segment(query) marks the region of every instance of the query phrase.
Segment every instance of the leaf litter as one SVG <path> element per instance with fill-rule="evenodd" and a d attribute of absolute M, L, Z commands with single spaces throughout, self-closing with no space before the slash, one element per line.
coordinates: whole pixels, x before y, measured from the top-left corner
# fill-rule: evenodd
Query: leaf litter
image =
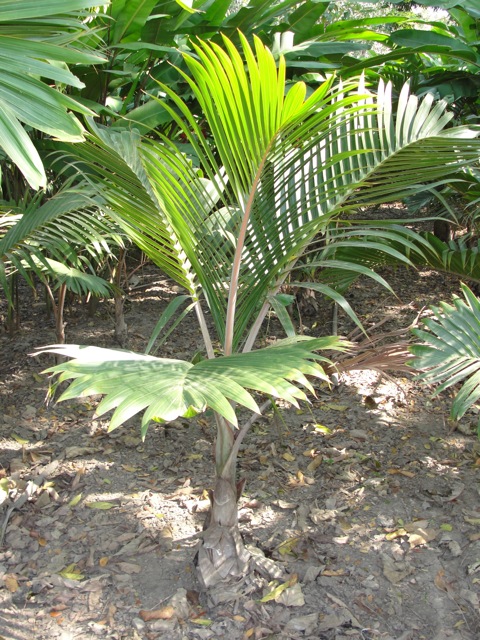
<path fill-rule="evenodd" d="M 238 583 L 203 594 L 196 581 L 194 563 L 197 541 L 205 519 L 211 478 L 213 429 L 211 417 L 152 426 L 144 443 L 133 419 L 125 429 L 108 434 L 105 422 L 93 418 L 96 399 L 45 407 L 46 380 L 37 374 L 41 366 L 26 356 L 39 343 L 51 343 L 50 328 L 41 329 L 43 316 L 33 317 L 12 341 L 1 335 L 2 359 L 8 352 L 9 372 L 0 382 L 0 530 L 4 541 L 0 549 L 0 636 L 17 640 L 116 638 L 153 640 L 278 638 L 289 639 L 474 640 L 478 635 L 480 570 L 479 451 L 472 429 L 451 429 L 447 397 L 430 401 L 429 394 L 404 375 L 384 377 L 370 370 L 341 375 L 340 386 L 320 389 L 310 408 L 298 410 L 280 407 L 281 416 L 268 412 L 252 429 L 239 455 L 240 475 L 248 480 L 239 507 L 241 530 L 251 556 L 249 573 Z M 393 326 L 407 326 L 419 307 L 434 300 L 435 285 L 444 296 L 446 281 L 438 276 L 402 278 L 397 272 L 395 287 L 405 306 L 379 290 L 383 313 L 391 308 Z M 142 349 L 169 294 L 168 282 L 162 281 L 163 298 L 131 296 L 129 325 L 135 327 L 129 348 Z M 70 310 L 68 341 L 111 344 L 111 323 L 106 309 L 91 324 L 80 311 Z M 201 337 L 194 326 L 164 346 L 166 357 L 198 352 Z M 352 291 L 359 307 L 371 308 L 372 284 L 367 295 L 360 285 Z M 314 324 L 323 325 L 329 308 L 320 307 Z M 154 270 L 147 271 L 144 279 L 162 280 Z"/>

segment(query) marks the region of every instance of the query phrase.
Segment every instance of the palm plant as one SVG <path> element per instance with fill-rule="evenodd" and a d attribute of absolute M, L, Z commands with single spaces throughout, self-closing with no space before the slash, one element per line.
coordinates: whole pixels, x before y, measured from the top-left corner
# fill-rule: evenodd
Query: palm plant
<path fill-rule="evenodd" d="M 163 84 L 164 105 L 192 147 L 192 157 L 187 157 L 173 141 L 161 136 L 159 141 L 143 139 L 134 132 L 109 130 L 92 124 L 88 142 L 71 149 L 91 184 L 96 186 L 104 209 L 160 268 L 185 289 L 195 309 L 204 340 L 206 359 L 189 362 L 127 352 L 73 345 L 53 346 L 42 349 L 74 358 L 48 370 L 63 380 L 74 380 L 60 399 L 92 394 L 105 395 L 97 410 L 98 416 L 114 408 L 110 430 L 143 410 L 141 431 L 144 437 L 151 419 L 170 421 L 179 416 L 191 416 L 210 407 L 216 415 L 215 486 L 211 494 L 211 515 L 199 554 L 199 576 L 207 587 L 244 572 L 248 559 L 237 527 L 237 500 L 241 485 L 236 478 L 236 456 L 253 420 L 247 420 L 238 431 L 237 405 L 261 412 L 253 392 L 284 399 L 293 404 L 306 397 L 301 387 L 314 390 L 307 376 L 326 377 L 322 365 L 330 362 L 316 352 L 321 349 L 344 350 L 349 346 L 337 337 L 310 338 L 293 336 L 265 348 L 253 350 L 262 323 L 298 259 L 335 218 L 358 206 L 395 200 L 411 192 L 423 181 L 439 180 L 477 156 L 479 147 L 475 133 L 464 127 L 444 130 L 450 116 L 427 98 L 421 104 L 405 87 L 394 119 L 389 86 L 382 85 L 374 98 L 357 79 L 342 87 L 331 77 L 308 96 L 303 82 L 286 88 L 284 59 L 276 61 L 258 38 L 252 48 L 241 35 L 241 51 L 225 38 L 223 47 L 201 40 L 185 58 L 190 74 L 183 74 L 202 111 L 201 123 L 181 98 Z M 321 284 L 321 292 L 340 300 L 336 290 Z M 207 306 L 216 334 L 210 331 L 204 315 Z M 334 266 L 347 267 L 339 259 Z"/>
<path fill-rule="evenodd" d="M 114 223 L 104 216 L 100 216 L 93 192 L 86 187 L 72 188 L 68 184 L 49 199 L 45 199 L 43 192 L 38 192 L 28 204 L 22 203 L 10 206 L 4 202 L 0 207 L 0 285 L 6 295 L 9 308 L 13 308 L 14 302 L 11 292 L 11 281 L 17 275 L 21 275 L 31 287 L 35 287 L 35 282 L 39 281 L 44 285 L 55 317 L 56 337 L 58 342 L 64 342 L 64 329 L 63 314 L 66 292 L 70 291 L 77 295 L 110 296 L 113 287 L 96 273 L 99 264 L 112 253 L 112 247 L 123 246 L 122 234 Z"/>
<path fill-rule="evenodd" d="M 406 227 L 387 220 L 356 220 L 354 224 L 339 226 L 329 238 L 330 242 L 323 247 L 307 253 L 305 263 L 297 265 L 298 269 L 316 271 L 316 279 L 343 294 L 362 274 L 362 270 L 376 270 L 388 265 L 390 266 L 427 267 L 463 278 L 473 282 L 480 282 L 480 253 L 478 243 L 474 245 L 463 238 L 445 241 L 428 232 L 416 232 Z"/>
<path fill-rule="evenodd" d="M 409 348 L 414 357 L 411 361 L 411 365 L 421 372 L 417 378 L 427 384 L 437 385 L 434 396 L 449 388 L 462 384 L 452 401 L 451 419 L 459 420 L 480 397 L 480 301 L 466 285 L 461 284 L 464 300 L 455 295 L 453 305 L 442 301 L 438 306 L 432 307 L 433 317 L 426 318 L 422 321 L 426 329 L 413 329 L 413 334 L 419 341 Z"/>

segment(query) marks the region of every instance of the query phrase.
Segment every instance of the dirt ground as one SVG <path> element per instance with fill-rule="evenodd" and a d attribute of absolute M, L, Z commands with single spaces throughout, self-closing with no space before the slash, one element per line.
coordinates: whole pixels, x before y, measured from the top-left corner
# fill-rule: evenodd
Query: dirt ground
<path fill-rule="evenodd" d="M 96 398 L 45 406 L 48 381 L 40 373 L 50 362 L 49 357 L 31 358 L 32 349 L 55 341 L 52 321 L 46 319 L 42 302 L 24 296 L 20 331 L 13 338 L 0 334 L 0 488 L 9 492 L 0 509 L 0 638 L 11 640 L 76 640 L 106 638 L 130 640 L 301 639 L 341 640 L 474 640 L 480 638 L 480 452 L 475 409 L 458 426 L 449 423 L 449 397 L 431 400 L 430 392 L 405 374 L 385 376 L 368 370 L 341 376 L 337 387 L 320 387 L 311 404 L 268 411 L 247 436 L 240 457 L 240 475 L 247 480 L 240 513 L 242 535 L 258 561 L 258 569 L 237 585 L 203 594 L 195 578 L 194 558 L 208 503 L 206 491 L 212 484 L 212 416 L 151 426 L 145 442 L 140 439 L 137 419 L 109 434 L 106 420 L 93 417 Z M 368 328 L 388 315 L 385 329 L 409 325 L 423 307 L 458 290 L 458 281 L 433 273 L 400 270 L 391 274 L 398 299 L 368 281 L 355 286 L 350 298 Z M 130 348 L 143 350 L 160 313 L 174 292 L 163 276 L 150 268 L 137 273 L 126 304 Z M 67 311 L 67 342 L 113 346 L 113 305 L 105 301 L 91 319 L 81 305 Z M 162 349 L 162 355 L 189 358 L 202 344 L 192 317 Z M 323 307 L 303 319 L 305 332 L 329 334 L 330 309 Z M 266 336 L 275 335 L 275 321 L 266 326 Z M 349 329 L 340 316 L 340 333 Z"/>

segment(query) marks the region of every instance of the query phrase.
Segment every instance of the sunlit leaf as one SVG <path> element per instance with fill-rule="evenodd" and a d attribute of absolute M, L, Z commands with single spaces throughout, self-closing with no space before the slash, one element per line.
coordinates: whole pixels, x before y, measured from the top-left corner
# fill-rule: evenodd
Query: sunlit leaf
<path fill-rule="evenodd" d="M 109 502 L 107 501 L 97 501 L 95 502 L 87 502 L 86 501 L 85 506 L 92 509 L 104 510 L 108 510 L 115 507 L 118 507 L 118 504 Z"/>
<path fill-rule="evenodd" d="M 78 494 L 68 502 L 68 506 L 73 507 L 74 507 L 81 501 L 82 497 L 82 493 L 81 493 L 79 494 Z"/>

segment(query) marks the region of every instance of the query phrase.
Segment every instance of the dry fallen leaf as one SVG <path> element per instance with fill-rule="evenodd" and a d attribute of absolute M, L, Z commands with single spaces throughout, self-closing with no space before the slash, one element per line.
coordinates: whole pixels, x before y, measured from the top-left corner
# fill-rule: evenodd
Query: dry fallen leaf
<path fill-rule="evenodd" d="M 301 607 L 305 605 L 305 601 L 304 596 L 299 583 L 297 583 L 292 586 L 281 592 L 275 599 L 276 602 L 285 606 L 291 607 L 296 606 Z"/>
<path fill-rule="evenodd" d="M 137 564 L 126 562 L 119 562 L 115 564 L 115 567 L 117 567 L 123 572 L 127 574 L 136 574 L 141 572 L 141 566 Z"/>
<path fill-rule="evenodd" d="M 307 467 L 307 471 L 312 472 L 314 471 L 322 464 L 323 458 L 320 454 L 312 460 Z"/>
<path fill-rule="evenodd" d="M 345 405 L 333 403 L 322 403 L 321 407 L 327 409 L 325 410 L 330 410 L 342 412 L 347 410 L 349 408 L 348 405 Z"/>
<path fill-rule="evenodd" d="M 213 621 L 209 619 L 205 618 L 193 618 L 189 621 L 200 626 L 205 627 L 212 625 Z"/>
<path fill-rule="evenodd" d="M 277 579 L 268 584 L 271 589 L 266 595 L 261 598 L 260 602 L 264 603 L 273 600 L 279 602 L 278 598 L 285 590 L 290 588 L 296 585 L 298 578 L 297 574 L 293 574 L 291 578 L 287 581 L 278 585 Z"/>
<path fill-rule="evenodd" d="M 139 612 L 139 616 L 143 621 L 147 622 L 153 620 L 168 620 L 172 618 L 175 614 L 175 610 L 173 606 L 168 605 L 160 609 L 148 611 L 149 610 L 142 610 Z"/>
<path fill-rule="evenodd" d="M 283 555 L 293 554 L 295 548 L 300 540 L 300 536 L 296 536 L 288 539 L 281 543 L 278 547 L 278 552 Z"/>
<path fill-rule="evenodd" d="M 332 432 L 333 431 L 324 425 L 317 423 L 313 425 L 316 432 L 323 433 L 327 435 L 330 435 Z"/>
<path fill-rule="evenodd" d="M 76 568 L 76 564 L 72 563 L 66 567 L 61 571 L 57 573 L 64 578 L 71 580 L 78 581 L 82 580 L 85 576 Z"/>
<path fill-rule="evenodd" d="M 425 519 L 414 521 L 413 521 L 403 525 L 403 527 L 407 533 L 412 533 L 419 529 L 424 529 L 428 527 L 429 521 Z"/>
<path fill-rule="evenodd" d="M 285 628 L 286 631 L 302 632 L 306 635 L 310 635 L 313 633 L 318 622 L 319 615 L 318 613 L 314 613 L 301 616 L 290 618 Z"/>
<path fill-rule="evenodd" d="M 321 576 L 334 577 L 347 575 L 344 569 L 332 570 L 327 569 L 321 572 Z"/>
<path fill-rule="evenodd" d="M 18 589 L 19 587 L 18 582 L 15 576 L 11 574 L 6 574 L 3 579 L 5 584 L 6 589 L 11 593 L 15 593 Z"/>
<path fill-rule="evenodd" d="M 434 579 L 434 583 L 437 588 L 442 591 L 446 592 L 448 591 L 446 583 L 444 577 L 446 572 L 442 569 L 440 569 L 437 573 Z"/>
<path fill-rule="evenodd" d="M 408 535 L 408 540 L 411 548 L 414 548 L 418 546 L 423 545 L 435 539 L 438 534 L 438 530 L 425 528 L 426 529 L 419 528 L 413 532 Z"/>
<path fill-rule="evenodd" d="M 278 507 L 285 510 L 294 509 L 298 506 L 298 503 L 294 502 L 288 502 L 280 499 L 278 500 L 272 501 L 272 505 L 273 504 Z"/>
<path fill-rule="evenodd" d="M 390 532 L 385 535 L 385 539 L 389 541 L 393 540 L 399 537 L 407 536 L 407 532 L 403 527 L 391 532 Z"/>
<path fill-rule="evenodd" d="M 70 507 L 74 507 L 81 501 L 82 497 L 82 493 L 78 494 L 73 498 L 69 501 L 68 506 Z"/>
<path fill-rule="evenodd" d="M 87 455 L 93 454 L 95 450 L 89 447 L 73 446 L 69 446 L 71 447 L 66 447 L 65 452 L 65 458 L 70 459 Z"/>
<path fill-rule="evenodd" d="M 415 473 L 403 469 L 391 468 L 387 470 L 387 473 L 391 475 L 400 475 L 411 478 L 415 477 Z"/>
<path fill-rule="evenodd" d="M 396 584 L 410 574 L 412 570 L 410 566 L 406 562 L 402 561 L 397 562 L 392 558 L 386 554 L 382 553 L 381 555 L 383 563 L 383 571 L 384 575 L 392 584 Z"/>

